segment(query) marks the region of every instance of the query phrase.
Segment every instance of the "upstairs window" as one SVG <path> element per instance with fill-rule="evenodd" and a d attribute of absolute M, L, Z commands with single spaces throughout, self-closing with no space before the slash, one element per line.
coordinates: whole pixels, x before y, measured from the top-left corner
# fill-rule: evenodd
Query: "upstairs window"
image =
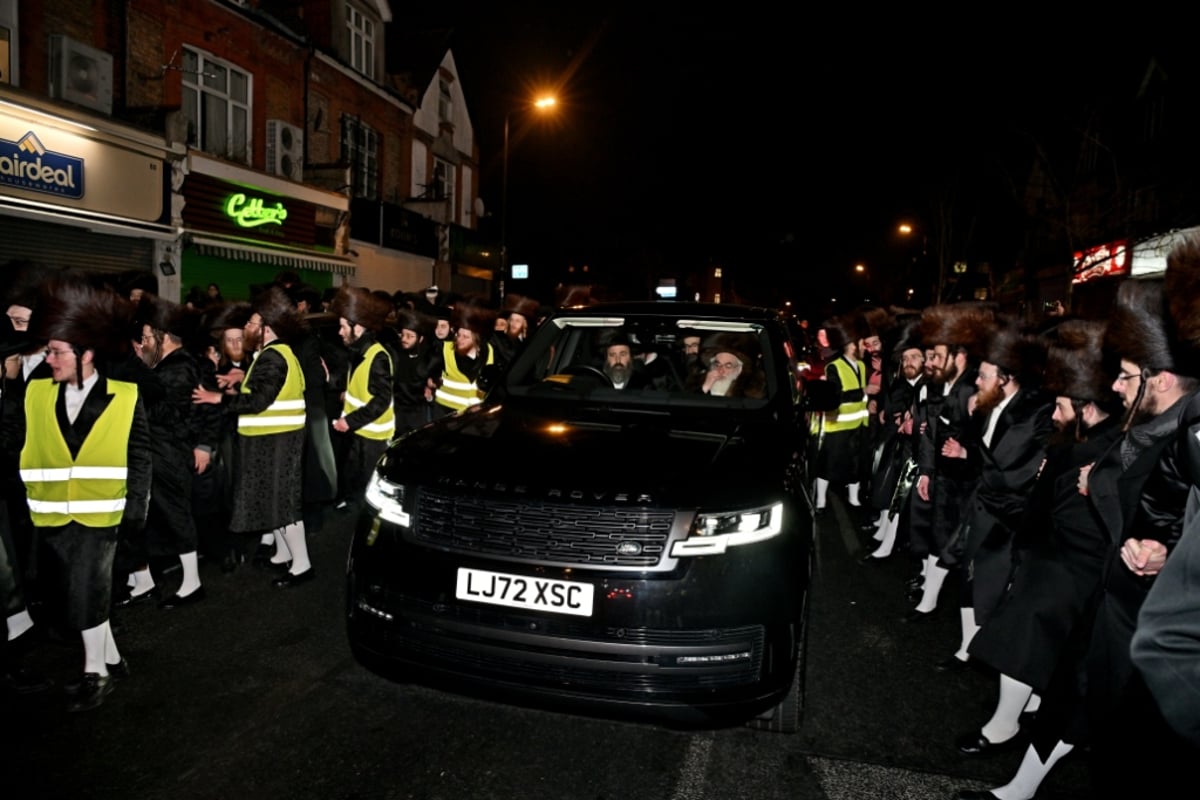
<path fill-rule="evenodd" d="M 251 152 L 250 130 L 251 108 L 251 75 L 233 65 L 202 52 L 185 47 L 183 51 L 182 76 L 182 108 L 188 122 L 188 145 L 232 161 L 249 164 Z"/>
<path fill-rule="evenodd" d="M 438 116 L 439 123 L 448 123 L 453 122 L 453 102 L 450 82 L 443 78 L 439 78 Z"/>
<path fill-rule="evenodd" d="M 455 165 L 440 158 L 434 157 L 434 163 L 433 174 L 429 186 L 429 195 L 433 198 L 441 200 L 452 200 L 455 181 Z"/>
<path fill-rule="evenodd" d="M 345 7 L 349 42 L 350 63 L 352 68 L 371 79 L 375 79 L 375 23 L 354 5 L 348 3 Z"/>
<path fill-rule="evenodd" d="M 350 167 L 352 196 L 372 200 L 378 199 L 378 150 L 379 134 L 356 117 L 345 115 L 342 117 L 341 134 L 341 160 Z"/>

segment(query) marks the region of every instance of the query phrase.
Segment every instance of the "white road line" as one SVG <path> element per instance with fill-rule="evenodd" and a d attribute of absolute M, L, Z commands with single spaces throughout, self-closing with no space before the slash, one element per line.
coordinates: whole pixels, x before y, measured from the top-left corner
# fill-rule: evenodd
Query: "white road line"
<path fill-rule="evenodd" d="M 715 736 L 711 733 L 695 734 L 691 739 L 684 757 L 676 785 L 669 800 L 704 800 L 707 769 Z"/>

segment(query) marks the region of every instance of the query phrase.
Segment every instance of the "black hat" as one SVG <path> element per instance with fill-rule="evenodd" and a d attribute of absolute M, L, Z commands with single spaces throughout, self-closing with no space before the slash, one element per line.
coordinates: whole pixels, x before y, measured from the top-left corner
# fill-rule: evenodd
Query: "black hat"
<path fill-rule="evenodd" d="M 943 345 L 953 348 L 963 347 L 973 359 L 983 358 L 983 351 L 995 321 L 995 306 L 974 301 L 966 301 L 957 303 L 935 305 L 923 310 L 918 330 L 921 341 L 928 347 Z"/>
<path fill-rule="evenodd" d="M 377 333 L 383 326 L 392 310 L 390 300 L 383 299 L 364 288 L 344 287 L 340 289 L 331 306 L 331 311 L 350 322 Z"/>
<path fill-rule="evenodd" d="M 706 364 L 719 353 L 724 352 L 732 354 L 740 360 L 744 368 L 753 367 L 761 351 L 757 340 L 753 334 L 731 333 L 718 333 L 709 337 L 702 342 L 700 350 L 702 363 Z"/>
<path fill-rule="evenodd" d="M 1064 321 L 1045 332 L 1044 338 L 1048 346 L 1046 371 L 1044 385 L 1047 391 L 1056 395 L 1084 401 L 1090 401 L 1108 407 L 1118 397 L 1112 390 L 1113 377 L 1105 367 L 1103 355 L 1103 344 L 1106 326 L 1105 321 L 1074 319 Z"/>
<path fill-rule="evenodd" d="M 35 262 L 24 260 L 14 260 L 7 263 L 3 268 L 4 292 L 4 308 L 15 305 L 31 309 L 36 308 L 40 286 L 47 273 L 47 268 Z"/>
<path fill-rule="evenodd" d="M 270 326 L 277 337 L 286 342 L 300 334 L 304 327 L 302 320 L 286 291 L 280 285 L 273 285 L 258 294 L 251 303 L 253 313 L 259 314 L 265 327 Z"/>
<path fill-rule="evenodd" d="M 840 355 L 848 344 L 855 342 L 860 338 L 858 328 L 855 324 L 853 318 L 841 317 L 833 317 L 823 325 L 830 348 Z"/>
<path fill-rule="evenodd" d="M 539 306 L 537 301 L 522 295 L 510 293 L 506 295 L 500 312 L 501 316 L 507 318 L 510 314 L 515 313 L 519 314 L 530 321 L 536 320 Z"/>
<path fill-rule="evenodd" d="M 155 330 L 167 332 L 183 339 L 191 337 L 199 325 L 199 314 L 189 310 L 186 306 L 146 292 L 139 299 L 135 313 L 135 323 L 146 325 Z"/>
<path fill-rule="evenodd" d="M 1200 238 L 1194 234 L 1187 237 L 1173 248 L 1168 256 L 1164 284 L 1167 299 L 1169 329 L 1174 347 L 1177 373 L 1200 378 Z"/>
<path fill-rule="evenodd" d="M 397 311 L 395 326 L 398 331 L 412 330 L 419 336 L 425 338 L 431 336 L 434 328 L 434 322 L 426 314 L 402 308 Z"/>
<path fill-rule="evenodd" d="M 1118 288 L 1116 302 L 1110 316 L 1105 339 L 1105 347 L 1118 357 L 1137 364 L 1142 369 L 1175 371 L 1177 365 L 1167 328 L 1163 277 L 1124 280 Z"/>
<path fill-rule="evenodd" d="M 481 341 L 486 342 L 495 330 L 495 321 L 497 317 L 497 312 L 479 303 L 469 302 L 457 303 L 453 310 L 452 324 L 455 329 L 467 328 L 477 335 Z"/>
<path fill-rule="evenodd" d="M 128 355 L 131 348 L 130 334 L 134 329 L 134 306 L 109 287 L 98 287 L 81 274 L 61 273 L 44 282 L 30 325 L 30 333 L 34 338 L 44 341 L 55 339 L 64 341 L 81 348 L 93 350 L 100 359 L 116 360 Z"/>
<path fill-rule="evenodd" d="M 1021 328 L 1015 321 L 1007 318 L 997 318 L 996 323 L 987 336 L 982 359 L 998 367 L 1017 379 L 1022 386 L 1032 387 L 1041 384 L 1044 377 L 1046 358 L 1046 342 Z"/>

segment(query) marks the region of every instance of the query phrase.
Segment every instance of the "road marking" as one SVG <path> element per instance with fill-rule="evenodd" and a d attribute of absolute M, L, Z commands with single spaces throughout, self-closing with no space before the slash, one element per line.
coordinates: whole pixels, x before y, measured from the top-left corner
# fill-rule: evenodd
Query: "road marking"
<path fill-rule="evenodd" d="M 692 735 L 689 743 L 675 788 L 669 800 L 702 800 L 705 796 L 706 774 L 714 739 L 713 733 Z"/>

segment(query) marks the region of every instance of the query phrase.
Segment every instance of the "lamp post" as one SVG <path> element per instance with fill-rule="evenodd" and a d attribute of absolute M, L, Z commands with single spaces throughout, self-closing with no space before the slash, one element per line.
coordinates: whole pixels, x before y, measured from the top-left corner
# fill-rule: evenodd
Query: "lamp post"
<path fill-rule="evenodd" d="M 499 300 L 503 301 L 506 293 L 506 281 L 508 277 L 507 222 L 509 154 L 510 130 L 511 117 L 514 111 L 523 109 L 511 109 L 505 114 L 503 129 L 502 174 L 500 264 L 500 275 L 498 283 Z M 556 98 L 552 96 L 542 96 L 535 101 L 531 106 L 541 111 L 554 107 L 556 103 Z"/>

